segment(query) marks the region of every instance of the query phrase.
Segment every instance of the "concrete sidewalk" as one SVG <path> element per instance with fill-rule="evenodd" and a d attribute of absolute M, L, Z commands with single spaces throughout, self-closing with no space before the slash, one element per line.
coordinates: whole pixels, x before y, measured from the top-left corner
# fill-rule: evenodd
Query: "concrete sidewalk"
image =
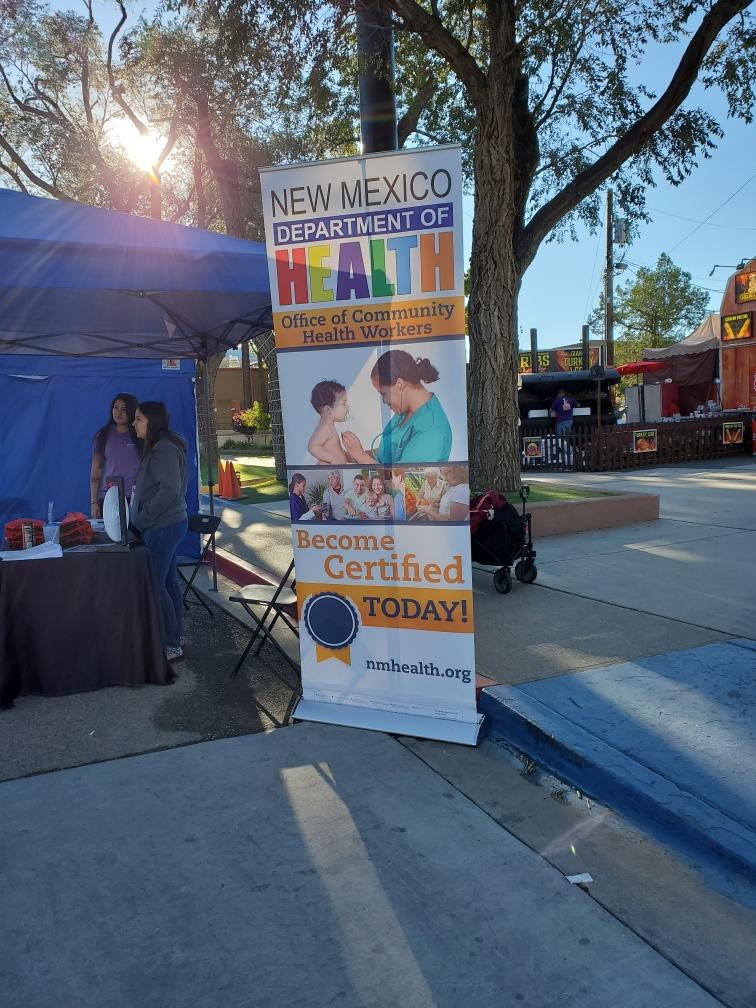
<path fill-rule="evenodd" d="M 267 734 L 212 742 L 6 783 L 0 787 L 3 879 L 0 925 L 1 1008 L 185 1008 L 312 1006 L 488 1008 L 495 1004 L 542 1008 L 564 1004 L 582 1008 L 709 1008 L 718 1002 L 396 741 L 381 734 L 316 725 L 299 725 Z"/>
<path fill-rule="evenodd" d="M 661 494 L 661 520 L 647 524 L 537 541 L 539 577 L 536 585 L 516 585 L 506 598 L 495 593 L 490 575 L 480 569 L 474 576 L 477 671 L 502 685 L 481 702 L 500 734 L 576 786 L 684 845 L 734 860 L 743 871 L 755 869 L 756 857 L 748 854 L 756 829 L 756 794 L 743 804 L 744 766 L 756 756 L 752 717 L 756 694 L 756 653 L 726 643 L 731 638 L 751 638 L 756 624 L 756 570 L 750 559 L 756 552 L 756 467 L 750 457 L 618 474 L 548 474 L 543 480 L 606 490 L 652 490 Z M 257 519 L 244 529 L 236 513 L 224 513 L 223 547 L 278 574 L 290 563 L 289 526 L 280 508 L 249 507 Z M 717 726 L 712 730 L 732 759 L 725 758 L 721 747 L 701 745 L 702 719 Z M 646 684 L 645 694 L 626 687 L 625 682 Z M 740 797 L 738 810 L 722 796 Z M 697 774 L 685 772 L 693 759 Z M 704 816 L 701 802 L 714 808 Z M 585 707 L 581 721 L 575 703 Z"/>

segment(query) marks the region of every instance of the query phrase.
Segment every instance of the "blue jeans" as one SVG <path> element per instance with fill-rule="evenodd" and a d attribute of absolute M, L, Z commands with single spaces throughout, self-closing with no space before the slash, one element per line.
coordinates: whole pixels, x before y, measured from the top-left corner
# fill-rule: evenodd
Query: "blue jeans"
<path fill-rule="evenodd" d="M 150 554 L 150 558 L 154 589 L 162 615 L 166 647 L 179 647 L 182 633 L 183 602 L 176 564 L 178 548 L 187 532 L 187 519 L 161 528 L 144 530 L 143 539 Z"/>
<path fill-rule="evenodd" d="M 557 436 L 570 435 L 573 424 L 572 418 L 567 420 L 559 421 L 556 424 L 556 432 Z"/>

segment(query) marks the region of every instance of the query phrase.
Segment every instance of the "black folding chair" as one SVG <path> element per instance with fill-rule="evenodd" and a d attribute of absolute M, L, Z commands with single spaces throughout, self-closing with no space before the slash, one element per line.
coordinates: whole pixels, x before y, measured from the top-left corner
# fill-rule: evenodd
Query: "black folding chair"
<path fill-rule="evenodd" d="M 189 603 L 187 599 L 190 593 L 205 609 L 213 619 L 214 613 L 194 586 L 194 581 L 203 563 L 206 551 L 213 543 L 214 536 L 220 524 L 221 517 L 201 513 L 188 517 L 188 531 L 200 534 L 200 554 L 199 559 L 179 557 L 177 561 L 178 572 L 185 586 L 183 593 L 183 603 L 185 608 L 189 609 Z M 181 568 L 191 568 L 191 573 L 188 579 Z"/>
<path fill-rule="evenodd" d="M 299 637 L 297 622 L 286 610 L 296 604 L 294 569 L 293 559 L 278 585 L 251 584 L 244 587 L 235 595 L 230 596 L 230 601 L 240 603 L 255 624 L 250 640 L 231 674 L 231 678 L 235 678 L 254 644 L 260 638 L 255 654 L 259 654 L 266 640 L 269 640 L 295 671 L 299 671 L 298 665 L 293 661 L 272 634 L 272 630 L 280 619 L 297 638 Z M 264 607 L 262 616 L 253 611 L 253 607 Z"/>

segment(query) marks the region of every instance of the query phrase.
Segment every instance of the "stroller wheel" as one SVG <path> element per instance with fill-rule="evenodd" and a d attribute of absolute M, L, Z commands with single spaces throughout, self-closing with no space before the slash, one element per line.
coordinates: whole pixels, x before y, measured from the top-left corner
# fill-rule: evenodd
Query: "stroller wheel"
<path fill-rule="evenodd" d="M 515 567 L 515 577 L 520 581 L 527 584 L 535 582 L 537 575 L 537 568 L 533 561 L 528 559 L 518 561 Z"/>
<path fill-rule="evenodd" d="M 495 572 L 493 577 L 495 590 L 502 594 L 506 594 L 511 591 L 513 583 L 508 568 L 501 568 Z"/>

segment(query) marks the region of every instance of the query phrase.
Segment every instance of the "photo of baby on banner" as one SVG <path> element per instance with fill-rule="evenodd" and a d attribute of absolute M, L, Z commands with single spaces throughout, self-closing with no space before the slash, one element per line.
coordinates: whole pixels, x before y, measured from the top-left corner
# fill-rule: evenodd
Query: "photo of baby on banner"
<path fill-rule="evenodd" d="M 451 405 L 458 402 L 456 383 L 465 366 L 464 342 L 458 339 L 444 342 L 412 344 L 411 350 L 358 347 L 348 351 L 323 349 L 311 354 L 312 368 L 302 368 L 301 354 L 279 354 L 279 364 L 282 386 L 288 389 L 284 425 L 288 457 L 300 466 L 361 464 L 365 466 L 434 463 L 441 463 L 466 454 L 465 415 L 457 416 Z"/>
<path fill-rule="evenodd" d="M 469 520 L 469 472 L 467 464 L 441 466 L 385 467 L 306 468 L 289 470 L 289 495 L 291 522 L 370 522 L 393 523 L 413 522 L 424 524 L 437 522 L 464 523 Z"/>

